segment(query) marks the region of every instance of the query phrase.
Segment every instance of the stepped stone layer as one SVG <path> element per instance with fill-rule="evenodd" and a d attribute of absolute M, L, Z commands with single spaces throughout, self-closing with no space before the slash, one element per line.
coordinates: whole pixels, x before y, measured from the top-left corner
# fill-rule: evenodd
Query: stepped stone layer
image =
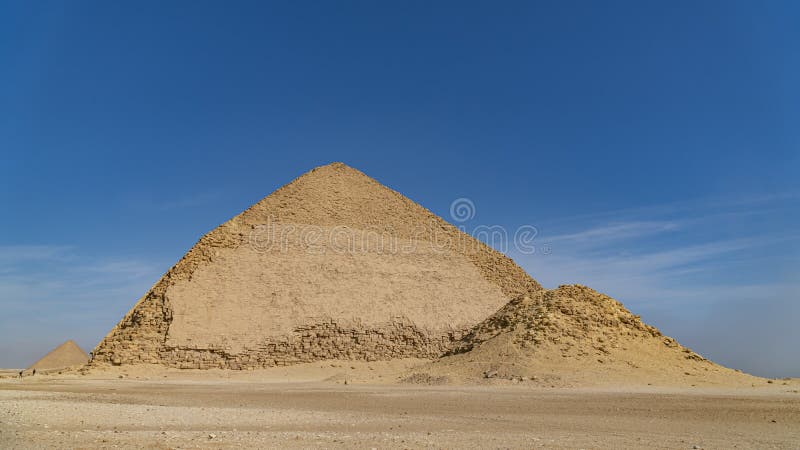
<path fill-rule="evenodd" d="M 93 364 L 124 364 L 153 363 L 186 368 L 254 368 L 336 358 L 375 360 L 405 357 L 436 357 L 447 351 L 468 330 L 515 296 L 540 290 L 541 286 L 508 258 L 463 233 L 419 205 L 356 170 L 339 163 L 311 170 L 206 235 L 139 300 L 93 352 Z"/>

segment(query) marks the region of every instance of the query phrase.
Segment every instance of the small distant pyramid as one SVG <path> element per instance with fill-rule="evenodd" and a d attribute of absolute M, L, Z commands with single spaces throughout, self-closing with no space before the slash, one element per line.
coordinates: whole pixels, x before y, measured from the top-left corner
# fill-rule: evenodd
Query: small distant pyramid
<path fill-rule="evenodd" d="M 30 366 L 28 370 L 36 369 L 36 370 L 59 369 L 74 366 L 87 364 L 89 357 L 73 340 L 68 340 L 51 351 L 42 358 Z"/>
<path fill-rule="evenodd" d="M 588 287 L 579 285 L 567 285 L 551 290 L 539 290 L 514 299 L 476 326 L 454 345 L 449 355 L 427 366 L 432 373 L 459 376 L 465 378 L 535 379 L 547 384 L 603 384 L 617 381 L 682 385 L 697 384 L 748 384 L 757 378 L 715 364 L 676 342 L 628 311 L 621 303 Z"/>
<path fill-rule="evenodd" d="M 357 170 L 338 162 L 307 172 L 201 238 L 197 244 L 149 290 L 94 350 L 94 363 L 129 364 L 153 363 L 182 368 L 254 368 L 336 358 L 367 360 L 441 356 L 466 331 L 515 297 L 542 287 L 510 259 L 464 233 L 416 203 Z"/>

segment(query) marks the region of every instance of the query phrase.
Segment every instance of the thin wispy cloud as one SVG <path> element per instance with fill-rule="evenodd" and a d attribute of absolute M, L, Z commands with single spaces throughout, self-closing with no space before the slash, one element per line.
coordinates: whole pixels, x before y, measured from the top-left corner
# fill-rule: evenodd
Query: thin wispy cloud
<path fill-rule="evenodd" d="M 569 263 L 576 270 L 589 275 L 593 273 L 624 273 L 628 275 L 624 278 L 631 278 L 635 273 L 639 278 L 643 275 L 648 275 L 652 272 L 698 263 L 725 252 L 733 251 L 739 247 L 730 243 L 716 243 L 664 251 L 635 254 L 596 255 L 588 254 L 583 257 L 572 254 L 562 256 L 558 255 L 546 262 L 551 265 L 554 259 Z"/>
<path fill-rule="evenodd" d="M 524 268 L 547 287 L 576 283 L 588 285 L 620 300 L 636 313 L 668 332 L 685 333 L 700 352 L 726 363 L 746 364 L 740 368 L 765 375 L 800 374 L 800 342 L 783 339 L 790 319 L 780 311 L 795 311 L 800 300 L 800 279 L 790 274 L 800 273 L 800 256 L 792 257 L 789 249 L 796 248 L 795 255 L 800 255 L 800 230 L 772 225 L 783 223 L 777 218 L 793 212 L 799 197 L 789 194 L 733 199 L 703 200 L 637 208 L 585 216 L 580 220 L 554 220 L 560 226 L 543 229 L 567 229 L 563 233 L 549 235 L 544 231 L 538 238 L 551 249 L 550 253 L 529 255 L 511 254 Z M 760 359 L 738 356 L 715 343 L 723 336 L 729 339 L 730 327 L 743 318 L 734 311 L 749 311 L 751 316 L 747 332 L 757 334 L 753 339 L 774 342 L 776 353 L 795 354 L 798 358 L 773 365 L 769 374 L 746 362 Z"/>
<path fill-rule="evenodd" d="M 153 262 L 118 258 L 90 258 L 82 255 L 77 247 L 57 245 L 20 245 L 0 247 L 0 307 L 3 313 L 0 317 L 0 353 L 3 357 L 3 365 L 21 367 L 66 339 L 74 339 L 86 349 L 91 349 L 96 343 L 153 282 L 163 269 Z"/>
<path fill-rule="evenodd" d="M 207 192 L 201 192 L 174 199 L 154 203 L 155 208 L 161 211 L 167 211 L 179 209 L 198 207 L 212 203 L 220 199 L 222 195 L 222 191 L 211 191 Z"/>
<path fill-rule="evenodd" d="M 566 241 L 583 243 L 587 241 L 601 245 L 605 244 L 609 241 L 616 241 L 624 239 L 640 237 L 673 230 L 677 229 L 679 224 L 671 222 L 657 222 L 633 222 L 610 224 L 588 229 L 573 233 L 552 236 L 547 238 L 547 241 L 552 243 Z"/>
<path fill-rule="evenodd" d="M 53 261 L 63 261 L 69 259 L 69 252 L 74 248 L 70 246 L 52 245 L 4 245 L 0 247 L 0 265 L 6 264 L 5 269 L 13 268 L 15 264 L 22 262 L 50 260 Z"/>
<path fill-rule="evenodd" d="M 154 268 L 152 264 L 136 261 L 129 260 L 121 261 L 110 260 L 103 263 L 92 264 L 81 267 L 80 270 L 97 274 L 107 277 L 112 276 L 125 277 L 129 279 L 137 279 L 152 276 L 154 272 Z"/>
<path fill-rule="evenodd" d="M 700 220 L 708 220 L 726 216 L 753 215 L 783 210 L 800 202 L 800 192 L 791 191 L 739 196 L 734 198 L 714 196 L 625 208 L 622 208 L 554 218 L 553 223 L 609 221 L 618 220 L 623 222 L 645 217 L 651 220 L 667 217 L 679 217 L 683 220 L 695 221 Z"/>
<path fill-rule="evenodd" d="M 122 203 L 126 210 L 133 211 L 144 214 L 152 214 L 173 213 L 185 210 L 197 209 L 205 207 L 211 207 L 225 197 L 225 190 L 221 188 L 214 188 L 185 193 L 171 191 L 143 193 L 137 192 L 123 198 Z"/>

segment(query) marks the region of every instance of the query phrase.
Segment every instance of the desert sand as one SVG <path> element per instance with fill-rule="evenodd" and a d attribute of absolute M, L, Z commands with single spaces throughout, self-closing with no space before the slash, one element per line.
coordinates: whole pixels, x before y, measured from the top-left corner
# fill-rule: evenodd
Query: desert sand
<path fill-rule="evenodd" d="M 551 387 L 543 382 L 488 379 L 477 385 L 423 385 L 403 380 L 428 361 L 407 359 L 387 362 L 332 361 L 250 371 L 169 369 L 156 366 L 105 369 L 88 373 L 0 380 L 0 448 L 547 448 L 777 448 L 794 449 L 800 441 L 800 382 L 796 380 L 772 380 L 745 387 L 687 387 L 614 385 L 577 388 Z"/>

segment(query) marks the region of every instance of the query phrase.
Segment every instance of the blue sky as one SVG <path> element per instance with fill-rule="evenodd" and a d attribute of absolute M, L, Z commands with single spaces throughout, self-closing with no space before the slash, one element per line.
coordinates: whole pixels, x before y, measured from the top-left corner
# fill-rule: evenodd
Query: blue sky
<path fill-rule="evenodd" d="M 462 196 L 473 200 L 478 214 L 465 225 L 537 226 L 539 241 L 550 254 L 510 255 L 547 287 L 579 282 L 616 297 L 645 319 L 711 359 L 763 376 L 800 376 L 800 230 L 800 26 L 800 6 L 795 2 L 458 2 L 235 2 L 130 2 L 4 2 L 0 7 L 0 284 L 0 367 L 24 366 L 69 337 L 89 351 L 153 282 L 206 232 L 310 168 L 333 161 L 347 162 L 447 218 L 451 201 Z"/>

